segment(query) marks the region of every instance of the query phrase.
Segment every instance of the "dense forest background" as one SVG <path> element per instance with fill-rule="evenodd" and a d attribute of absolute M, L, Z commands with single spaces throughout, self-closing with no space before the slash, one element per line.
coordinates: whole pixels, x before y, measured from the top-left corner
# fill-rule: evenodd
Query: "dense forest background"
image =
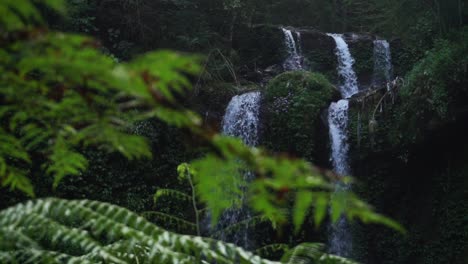
<path fill-rule="evenodd" d="M 188 51 L 207 52 L 214 48 L 233 48 L 234 35 L 241 33 L 243 28 L 261 24 L 269 24 L 300 27 L 312 27 L 324 32 L 368 32 L 390 38 L 401 38 L 419 54 L 415 54 L 415 60 L 419 59 L 423 52 L 431 48 L 435 39 L 444 37 L 463 27 L 466 20 L 466 3 L 457 0 L 441 1 L 318 1 L 295 0 L 291 1 L 244 1 L 238 0 L 226 1 L 70 1 L 73 8 L 66 20 L 56 24 L 62 29 L 89 33 L 97 36 L 115 53 L 123 57 L 129 56 L 133 53 L 156 48 L 164 48 L 179 49 Z"/>
<path fill-rule="evenodd" d="M 326 32 L 353 33 L 363 36 L 364 41 L 350 45 L 359 79 L 367 81 L 372 62 L 366 57 L 371 50 L 369 39 L 385 37 L 391 44 L 395 77 L 400 77 L 403 83 L 399 91 L 390 98 L 384 88 L 381 93 L 363 96 L 352 102 L 350 110 L 350 160 L 355 180 L 355 192 L 375 207 L 376 211 L 394 219 L 407 229 L 407 235 L 380 225 L 352 224 L 354 251 L 350 257 L 364 263 L 465 263 L 468 258 L 468 143 L 466 136 L 468 129 L 468 30 L 468 4 L 461 0 L 123 0 L 67 0 L 67 15 L 60 15 L 44 5 L 38 4 L 51 31 L 93 36 L 98 41 L 86 44 L 98 50 L 115 63 L 132 63 L 145 53 L 161 49 L 201 55 L 200 71 L 184 71 L 181 78 L 194 85 L 187 96 L 175 95 L 177 106 L 173 102 L 157 101 L 170 108 L 188 107 L 201 116 L 204 134 L 213 134 L 220 131 L 222 118 L 230 98 L 247 91 L 262 90 L 265 98 L 261 113 L 265 121 L 261 129 L 261 144 L 274 153 L 290 153 L 284 156 L 304 158 L 325 169 L 330 169 L 328 134 L 323 124 L 323 111 L 329 103 L 339 97 L 331 87 L 337 83 L 336 62 L 316 50 L 332 45 L 321 36 Z M 190 129 L 154 116 L 148 119 L 138 117 L 129 134 L 142 137 L 146 141 L 132 141 L 126 147 L 146 145 L 142 150 L 126 153 L 86 145 L 81 152 L 86 161 L 86 170 L 73 176 L 60 178 L 60 184 L 52 175 L 44 175 L 41 165 L 46 159 L 43 154 L 35 154 L 29 177 L 37 197 L 57 197 L 69 199 L 88 199 L 113 203 L 147 216 L 153 222 L 173 231 L 195 235 L 204 233 L 187 222 L 198 222 L 198 211 L 179 202 L 176 198 L 158 190 L 174 190 L 189 195 L 193 190 L 189 169 L 179 165 L 199 158 L 214 148 L 202 140 Z M 249 230 L 254 241 L 248 250 L 253 250 L 272 244 L 294 246 L 303 242 L 327 242 L 328 226 L 317 228 L 311 219 L 297 233 L 293 223 L 285 224 L 276 229 L 259 216 Z M 284 42 L 280 27 L 298 28 L 320 40 L 316 42 L 304 39 L 304 46 L 309 48 L 310 71 L 321 72 L 325 78 L 305 73 L 285 73 L 276 66 L 284 59 Z M 314 102 L 313 106 L 299 100 L 292 116 L 273 117 L 270 98 L 281 96 L 281 87 L 290 82 L 297 87 L 319 87 L 316 91 L 298 96 Z M 0 194 L 0 210 L 29 199 L 28 193 L 3 188 Z M 2 38 L 1 45 L 8 46 L 12 39 L 23 39 L 21 34 Z M 16 94 L 13 90 L 0 96 L 1 103 Z M 311 113 L 312 118 L 304 126 L 303 112 Z M 115 108 L 100 101 L 98 110 Z M 108 77 L 99 71 L 91 74 L 96 79 Z M 271 254 L 275 259 L 283 249 L 279 246 Z M 96 65 L 111 62 L 98 58 Z M 112 91 L 107 91 L 102 98 L 112 97 Z M 10 126 L 6 117 L 1 126 Z M 17 52 L 16 48 L 8 47 L 7 51 Z M 26 99 L 22 104 L 35 105 Z M 4 182 L 4 187 L 16 187 Z M 34 78 L 41 75 L 33 72 Z"/>

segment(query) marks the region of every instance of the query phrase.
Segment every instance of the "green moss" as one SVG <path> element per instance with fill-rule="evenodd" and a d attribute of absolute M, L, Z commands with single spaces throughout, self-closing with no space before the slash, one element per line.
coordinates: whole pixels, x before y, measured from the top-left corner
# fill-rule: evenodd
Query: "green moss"
<path fill-rule="evenodd" d="M 337 59 L 335 54 L 330 52 L 325 49 L 313 49 L 315 50 L 306 51 L 304 55 L 307 61 L 307 63 L 311 71 L 319 72 L 326 76 L 329 81 L 333 82 L 337 82 L 338 78 L 337 71 L 336 69 L 338 65 Z"/>
<path fill-rule="evenodd" d="M 263 114 L 264 125 L 263 138 L 263 144 L 272 150 L 280 152 L 286 152 L 312 160 L 317 161 L 318 157 L 323 155 L 328 137 L 326 127 L 320 119 L 322 111 L 326 109 L 336 94 L 336 91 L 323 75 L 304 71 L 297 71 L 283 73 L 270 81 L 264 93 Z"/>
<path fill-rule="evenodd" d="M 394 149 L 405 149 L 424 140 L 431 131 L 435 131 L 463 117 L 466 112 L 466 101 L 468 97 L 467 59 L 465 55 L 468 51 L 468 46 L 461 40 L 452 42 L 444 41 L 438 42 L 435 48 L 426 54 L 425 58 L 420 61 L 406 76 L 404 85 L 395 93 L 394 98 L 388 94 L 382 102 L 381 106 L 377 106 L 386 91 L 382 91 L 372 96 L 355 101 L 351 106 L 349 131 L 351 144 L 357 159 L 361 159 L 373 153 Z M 369 124 L 372 120 L 376 121 L 371 134 Z"/>
<path fill-rule="evenodd" d="M 374 58 L 373 51 L 374 45 L 372 40 L 366 40 L 359 40 L 355 42 L 349 42 L 349 46 L 350 52 L 355 60 L 353 67 L 357 75 L 358 79 L 361 84 L 367 85 L 371 84 L 374 67 Z"/>
<path fill-rule="evenodd" d="M 466 224 L 467 206 L 459 202 L 467 198 L 468 170 L 466 163 L 468 155 L 468 143 L 466 139 L 466 100 L 468 99 L 466 65 L 467 42 L 459 40 L 451 42 L 439 42 L 406 76 L 404 85 L 393 101 L 390 95 L 383 102 L 383 112 L 377 105 L 385 90 L 367 98 L 352 101 L 350 112 L 349 136 L 354 173 L 359 183 L 354 190 L 376 207 L 377 211 L 392 217 L 401 223 L 411 232 L 404 238 L 374 225 L 355 232 L 357 259 L 365 263 L 461 263 L 466 259 L 468 230 Z M 371 134 L 369 124 L 372 119 L 378 123 Z"/>

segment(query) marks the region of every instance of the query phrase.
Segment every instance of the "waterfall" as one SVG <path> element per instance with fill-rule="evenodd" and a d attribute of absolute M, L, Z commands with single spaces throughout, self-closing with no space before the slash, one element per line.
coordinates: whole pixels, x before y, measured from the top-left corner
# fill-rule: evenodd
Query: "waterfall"
<path fill-rule="evenodd" d="M 348 110 L 349 104 L 348 100 L 343 99 L 335 103 L 332 103 L 329 108 L 328 123 L 329 121 L 329 131 L 331 143 L 331 158 L 334 170 L 334 172 L 340 175 L 349 175 L 350 171 L 348 163 L 348 156 L 349 146 L 347 140 L 348 138 L 346 133 L 348 125 Z"/>
<path fill-rule="evenodd" d="M 259 117 L 261 95 L 259 91 L 255 91 L 232 97 L 230 102 L 226 110 L 223 120 L 223 132 L 224 134 L 242 139 L 244 143 L 250 146 L 256 146 L 258 143 Z M 219 231 L 227 227 L 238 223 L 251 217 L 249 210 L 245 206 L 239 209 L 230 209 L 223 213 L 215 230 Z M 247 231 L 247 227 L 236 230 L 236 234 L 225 234 L 221 232 L 219 239 L 230 242 L 242 247 L 247 248 L 251 248 L 251 242 Z M 244 172 L 244 180 L 248 181 L 252 180 L 253 176 L 252 172 Z"/>
<path fill-rule="evenodd" d="M 286 49 L 287 47 L 288 56 L 284 62 L 283 65 L 284 70 L 289 71 L 295 70 L 299 70 L 303 68 L 302 63 L 303 65 L 303 58 L 301 44 L 301 35 L 298 31 L 293 32 L 296 34 L 297 44 L 294 38 L 293 33 L 290 29 L 282 28 L 284 36 L 285 42 Z"/>
<path fill-rule="evenodd" d="M 372 82 L 374 86 L 377 86 L 385 84 L 391 81 L 393 77 L 393 70 L 391 54 L 390 48 L 390 44 L 385 40 L 374 40 L 374 67 L 373 80 Z"/>
<path fill-rule="evenodd" d="M 331 159 L 335 173 L 342 175 L 348 175 L 351 173 L 349 164 L 348 163 L 348 155 L 349 147 L 347 134 L 348 120 L 348 110 L 349 104 L 348 100 L 344 99 L 330 105 L 328 118 L 330 139 L 331 143 Z M 346 257 L 349 257 L 352 250 L 352 238 L 349 229 L 347 220 L 342 216 L 338 221 L 338 222 L 332 225 L 329 241 L 329 251 L 334 254 Z M 335 195 L 338 193 L 347 191 L 350 187 L 349 185 L 339 184 L 335 190 Z"/>
<path fill-rule="evenodd" d="M 327 34 L 335 39 L 336 47 L 336 53 L 338 60 L 338 74 L 342 80 L 342 84 L 340 86 L 340 91 L 343 98 L 348 98 L 357 93 L 359 89 L 358 87 L 357 76 L 353 69 L 354 60 L 350 53 L 348 45 L 341 34 Z"/>
<path fill-rule="evenodd" d="M 341 83 L 339 89 L 344 99 L 330 105 L 329 110 L 328 118 L 331 147 L 331 159 L 334 171 L 340 175 L 350 175 L 351 171 L 348 161 L 348 155 L 349 149 L 347 133 L 348 121 L 349 98 L 358 92 L 358 84 L 356 74 L 353 69 L 354 60 L 342 35 L 338 34 L 327 34 L 335 39 L 336 47 L 336 53 L 338 61 L 338 73 L 341 79 Z M 331 232 L 329 242 L 329 252 L 335 254 L 342 256 L 349 256 L 352 250 L 352 238 L 348 227 L 348 223 L 344 217 L 341 217 L 338 222 L 331 226 Z M 350 186 L 341 184 L 336 187 L 335 194 L 348 190 Z"/>
<path fill-rule="evenodd" d="M 223 120 L 223 134 L 231 136 L 241 138 L 245 144 L 252 146 L 256 146 L 258 143 L 259 110 L 260 108 L 260 91 L 256 91 L 234 96 L 231 100 L 226 110 Z"/>

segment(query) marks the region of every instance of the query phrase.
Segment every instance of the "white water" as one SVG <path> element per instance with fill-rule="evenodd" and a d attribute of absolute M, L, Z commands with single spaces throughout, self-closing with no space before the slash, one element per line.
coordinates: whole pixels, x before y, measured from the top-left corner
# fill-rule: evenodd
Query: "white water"
<path fill-rule="evenodd" d="M 330 105 L 329 110 L 328 120 L 329 124 L 329 131 L 331 143 L 331 156 L 334 172 L 340 175 L 349 175 L 350 171 L 348 161 L 348 156 L 349 146 L 347 141 L 348 139 L 346 131 L 348 126 L 348 110 L 349 104 L 348 100 L 344 99 Z"/>
<path fill-rule="evenodd" d="M 303 60 L 301 44 L 301 34 L 296 31 L 294 32 L 296 36 L 297 42 L 294 38 L 293 33 L 290 29 L 282 28 L 284 35 L 285 46 L 287 47 L 288 56 L 284 62 L 283 65 L 284 70 L 288 71 L 299 70 L 303 69 L 302 63 L 303 65 Z"/>
<path fill-rule="evenodd" d="M 348 125 L 348 115 L 349 103 L 348 99 L 359 91 L 356 74 L 353 69 L 354 60 L 342 35 L 338 34 L 327 34 L 333 37 L 336 43 L 336 53 L 338 61 L 338 73 L 342 81 L 339 87 L 341 94 L 344 99 L 330 105 L 328 117 L 329 127 L 329 131 L 331 146 L 331 159 L 335 173 L 345 176 L 352 174 L 348 161 L 348 156 L 349 148 L 347 131 Z M 346 219 L 343 216 L 338 222 L 331 226 L 331 230 L 329 242 L 329 251 L 331 253 L 346 257 L 351 255 L 352 249 L 352 239 Z M 336 193 L 346 191 L 351 186 L 343 185 L 338 185 L 335 191 Z"/>
<path fill-rule="evenodd" d="M 391 52 L 390 48 L 390 44 L 385 40 L 374 40 L 374 65 L 373 82 L 373 86 L 382 85 L 391 81 L 393 77 L 393 70 Z"/>
<path fill-rule="evenodd" d="M 232 97 L 230 102 L 226 110 L 223 120 L 223 133 L 226 135 L 237 137 L 243 140 L 244 143 L 250 146 L 256 146 L 258 143 L 259 117 L 261 93 L 257 91 L 255 91 Z M 251 248 L 251 240 L 248 233 L 247 227 L 243 227 L 239 229 L 233 234 L 225 233 L 220 230 L 238 223 L 243 220 L 249 219 L 251 215 L 248 209 L 244 207 L 237 209 L 231 209 L 224 212 L 220 219 L 215 231 L 221 231 L 218 238 L 224 241 L 230 242 L 245 248 Z M 244 180 L 248 181 L 252 180 L 253 176 L 252 172 L 244 172 Z"/>
<path fill-rule="evenodd" d="M 259 110 L 260 108 L 260 92 L 255 91 L 232 97 L 230 102 L 226 110 L 223 120 L 223 133 L 226 135 L 237 137 L 242 139 L 244 143 L 250 146 L 256 146 L 258 143 Z"/>
<path fill-rule="evenodd" d="M 358 83 L 356 74 L 353 69 L 354 59 L 351 55 L 348 45 L 341 34 L 327 34 L 334 39 L 336 44 L 336 49 L 335 49 L 338 60 L 338 73 L 341 79 L 341 84 L 339 88 L 343 98 L 349 98 L 353 95 L 357 93 L 359 89 L 358 87 Z"/>

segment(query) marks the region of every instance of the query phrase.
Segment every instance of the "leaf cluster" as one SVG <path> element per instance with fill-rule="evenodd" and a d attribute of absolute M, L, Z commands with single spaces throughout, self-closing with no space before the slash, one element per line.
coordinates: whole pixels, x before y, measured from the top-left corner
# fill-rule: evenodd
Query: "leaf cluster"
<path fill-rule="evenodd" d="M 188 76 L 199 71 L 196 56 L 183 56 L 167 51 L 153 52 L 125 64 L 117 62 L 100 51 L 100 45 L 97 41 L 85 36 L 53 32 L 37 27 L 42 20 L 32 1 L 5 1 L 0 6 L 1 10 L 6 14 L 0 21 L 7 31 L 0 39 L 0 68 L 2 72 L 0 79 L 0 117 L 2 121 L 0 129 L 0 181 L 3 186 L 21 190 L 33 197 L 34 191 L 30 181 L 31 167 L 40 166 L 44 173 L 54 177 L 54 188 L 66 176 L 79 174 L 87 168 L 88 160 L 81 152 L 86 148 L 99 148 L 109 152 L 118 152 L 130 159 L 150 158 L 152 154 L 146 139 L 132 133 L 133 124 L 138 121 L 153 117 L 157 117 L 175 126 L 186 126 L 196 124 L 200 119 L 190 111 L 173 107 L 177 94 L 182 94 L 189 86 Z M 47 1 L 40 3 L 61 11 L 61 1 Z"/>

